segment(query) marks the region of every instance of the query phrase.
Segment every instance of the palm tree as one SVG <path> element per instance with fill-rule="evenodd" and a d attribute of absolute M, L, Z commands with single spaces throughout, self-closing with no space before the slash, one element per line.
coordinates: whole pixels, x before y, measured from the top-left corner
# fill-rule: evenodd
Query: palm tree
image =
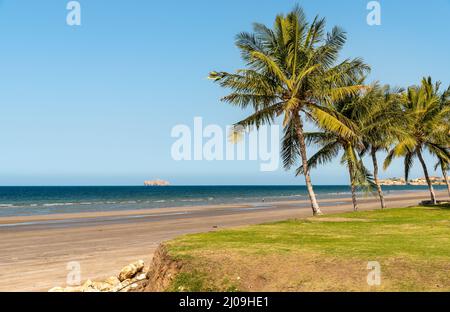
<path fill-rule="evenodd" d="M 447 173 L 448 170 L 450 170 L 450 162 L 447 160 L 440 158 L 439 159 L 439 160 L 435 167 L 435 170 L 437 170 L 439 166 L 440 167 L 442 172 L 445 183 L 446 183 L 449 195 L 450 197 L 450 186 L 449 179 Z"/>
<path fill-rule="evenodd" d="M 319 151 L 309 159 L 308 166 L 310 169 L 329 162 L 334 158 L 338 156 L 341 151 L 344 152 L 340 162 L 346 165 L 348 170 L 354 210 L 358 212 L 357 193 L 357 187 L 366 186 L 370 188 L 374 185 L 371 175 L 364 165 L 357 151 L 363 148 L 363 144 L 361 132 L 359 125 L 367 112 L 367 108 L 360 94 L 356 96 L 349 96 L 344 100 L 335 102 L 333 105 L 334 110 L 346 118 L 347 122 L 351 123 L 353 128 L 357 135 L 351 138 L 332 131 L 312 132 L 304 133 L 308 143 L 321 146 Z M 297 171 L 298 174 L 303 173 L 303 165 Z"/>
<path fill-rule="evenodd" d="M 440 167 L 445 183 L 446 183 L 449 195 L 450 195 L 450 184 L 448 178 L 447 171 L 450 170 L 450 161 L 441 157 L 438 157 L 438 163 L 436 164 L 435 171 Z M 447 150 L 450 149 L 450 138 L 449 140 L 450 132 L 450 113 L 449 116 L 444 117 L 444 124 L 449 127 L 443 129 L 444 134 L 442 136 L 444 139 L 447 138 L 446 143 L 444 140 L 443 145 L 447 146 Z M 444 110 L 450 107 L 450 85 L 445 92 L 443 92 L 440 98 L 441 110 Z"/>
<path fill-rule="evenodd" d="M 450 107 L 442 107 L 439 95 L 440 82 L 433 84 L 431 77 L 423 79 L 420 86 L 409 87 L 407 91 L 403 94 L 401 103 L 404 115 L 406 135 L 398 138 L 395 146 L 389 153 L 384 164 L 385 169 L 388 168 L 394 158 L 399 157 L 404 157 L 405 171 L 405 179 L 409 180 L 409 173 L 415 157 L 419 159 L 429 188 L 431 199 L 431 203 L 436 204 L 437 202 L 435 193 L 423 155 L 424 151 L 427 150 L 434 155 L 445 160 L 450 160 L 450 154 L 446 145 L 448 145 L 448 117 L 450 113 Z"/>
<path fill-rule="evenodd" d="M 299 157 L 304 168 L 303 172 L 314 216 L 321 213 L 311 181 L 304 132 L 305 119 L 313 122 L 325 129 L 339 133 L 342 137 L 350 138 L 355 135 L 354 131 L 341 116 L 330 108 L 330 104 L 347 96 L 358 92 L 362 87 L 354 83 L 370 69 L 361 59 L 347 59 L 337 64 L 340 52 L 346 41 L 346 33 L 337 26 L 329 33 L 325 32 L 325 19 L 317 17 L 309 24 L 302 9 L 297 6 L 288 15 L 277 15 L 273 29 L 261 24 L 254 24 L 254 33 L 242 33 L 237 36 L 236 44 L 246 65 L 246 69 L 240 69 L 234 73 L 222 72 L 210 72 L 210 78 L 217 82 L 223 87 L 231 89 L 232 93 L 221 100 L 245 109 L 251 107 L 255 112 L 236 124 L 246 129 L 274 123 L 277 117 L 283 116 L 284 134 L 282 144 L 282 155 L 284 168 L 289 169 L 298 163 Z"/>
<path fill-rule="evenodd" d="M 383 191 L 379 181 L 379 168 L 378 164 L 377 153 L 381 151 L 387 151 L 392 144 L 395 138 L 402 135 L 401 130 L 403 129 L 399 125 L 403 120 L 403 113 L 400 108 L 399 101 L 399 94 L 404 91 L 400 89 L 393 89 L 388 85 L 381 87 L 377 82 L 359 99 L 362 105 L 360 108 L 363 112 L 358 122 L 362 132 L 362 138 L 364 147 L 360 153 L 360 157 L 370 153 L 374 169 L 373 174 L 374 182 L 376 186 L 382 210 L 387 207 L 385 201 Z"/>

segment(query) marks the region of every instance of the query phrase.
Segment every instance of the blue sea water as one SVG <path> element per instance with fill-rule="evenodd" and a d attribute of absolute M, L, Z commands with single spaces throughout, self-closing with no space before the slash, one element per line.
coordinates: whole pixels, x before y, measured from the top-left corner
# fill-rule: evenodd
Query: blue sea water
<path fill-rule="evenodd" d="M 107 211 L 132 210 L 155 208 L 241 203 L 257 203 L 275 201 L 297 200 L 308 199 L 306 188 L 302 186 L 185 186 L 151 187 L 130 186 L 116 187 L 92 186 L 94 187 L 0 187 L 0 217 L 68 213 Z M 349 186 L 315 186 L 315 191 L 319 199 L 340 198 L 349 197 Z M 419 186 L 391 186 L 383 188 L 387 194 L 409 191 L 427 190 L 427 187 Z M 444 187 L 435 187 L 440 190 Z"/>

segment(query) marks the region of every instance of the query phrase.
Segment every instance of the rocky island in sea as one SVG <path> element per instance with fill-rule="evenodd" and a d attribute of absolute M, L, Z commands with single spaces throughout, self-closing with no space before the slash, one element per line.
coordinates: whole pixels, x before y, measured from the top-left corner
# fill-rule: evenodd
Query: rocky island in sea
<path fill-rule="evenodd" d="M 171 184 L 167 181 L 158 179 L 156 180 L 150 180 L 144 181 L 144 186 L 168 186 Z"/>

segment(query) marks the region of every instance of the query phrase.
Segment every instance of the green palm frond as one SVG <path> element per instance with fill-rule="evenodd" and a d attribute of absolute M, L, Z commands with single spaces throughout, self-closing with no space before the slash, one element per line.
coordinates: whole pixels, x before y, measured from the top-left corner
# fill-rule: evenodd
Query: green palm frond
<path fill-rule="evenodd" d="M 278 103 L 271 106 L 256 112 L 245 119 L 236 123 L 236 126 L 240 126 L 244 128 L 249 129 L 252 127 L 260 128 L 259 127 L 265 124 L 272 124 L 277 116 L 283 111 L 283 103 Z"/>
<path fill-rule="evenodd" d="M 409 177 L 410 171 L 413 165 L 413 162 L 415 154 L 416 153 L 410 152 L 406 154 L 404 158 L 405 179 L 405 181 L 409 181 Z"/>
<path fill-rule="evenodd" d="M 320 128 L 337 134 L 346 139 L 350 139 L 354 138 L 358 136 L 358 131 L 355 126 L 353 122 L 348 118 L 335 109 L 317 105 L 313 104 L 310 107 L 310 114 L 311 118 L 315 121 Z"/>
<path fill-rule="evenodd" d="M 294 122 L 290 122 L 284 129 L 284 133 L 282 141 L 282 145 L 281 154 L 284 168 L 288 170 L 297 163 L 300 155 L 298 139 L 297 130 Z"/>
<path fill-rule="evenodd" d="M 357 187 L 365 193 L 374 195 L 374 192 L 377 186 L 374 181 L 373 175 L 372 174 L 365 166 L 362 160 L 359 160 L 357 167 L 356 166 L 355 179 Z"/>
<path fill-rule="evenodd" d="M 323 64 L 324 67 L 327 68 L 331 67 L 337 58 L 345 43 L 347 38 L 346 33 L 339 27 L 334 27 L 331 33 L 328 34 L 326 41 L 324 45 L 318 48 L 313 57 L 313 62 Z"/>
<path fill-rule="evenodd" d="M 330 143 L 329 143 L 324 146 L 308 160 L 308 167 L 311 169 L 315 168 L 320 165 L 323 165 L 333 160 L 339 153 L 340 145 L 336 142 L 332 142 Z M 301 166 L 296 170 L 296 175 L 299 175 L 304 174 L 303 166 Z"/>
<path fill-rule="evenodd" d="M 260 61 L 263 66 L 264 64 L 264 70 L 268 72 L 270 75 L 275 77 L 280 81 L 285 84 L 290 88 L 292 88 L 292 81 L 286 77 L 286 76 L 279 64 L 277 64 L 276 60 L 275 60 L 269 56 L 261 52 L 257 51 L 251 51 L 251 55 L 254 61 L 256 61 L 256 60 Z"/>

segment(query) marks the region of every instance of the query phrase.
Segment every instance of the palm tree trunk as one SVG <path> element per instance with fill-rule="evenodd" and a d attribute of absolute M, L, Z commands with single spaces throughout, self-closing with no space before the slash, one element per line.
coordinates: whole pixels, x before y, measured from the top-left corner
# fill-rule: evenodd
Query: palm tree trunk
<path fill-rule="evenodd" d="M 356 185 L 354 177 L 354 171 L 353 164 L 350 160 L 348 163 L 348 166 L 349 172 L 351 187 L 352 199 L 354 210 L 354 211 L 358 211 L 359 209 L 357 201 L 356 192 Z"/>
<path fill-rule="evenodd" d="M 380 199 L 381 207 L 383 209 L 387 208 L 386 207 L 384 196 L 381 185 L 380 185 L 378 177 L 378 173 L 379 169 L 378 168 L 378 164 L 376 154 L 376 149 L 373 147 L 372 146 L 371 152 L 374 170 L 374 180 L 377 187 L 378 194 Z"/>
<path fill-rule="evenodd" d="M 417 150 L 418 157 L 422 165 L 426 180 L 430 191 L 431 199 L 432 204 L 436 205 L 437 203 L 436 197 L 432 183 L 430 179 L 427 167 L 422 154 L 421 150 Z"/>
<path fill-rule="evenodd" d="M 298 113 L 294 115 L 297 135 L 299 143 L 299 147 L 301 156 L 305 179 L 306 186 L 308 191 L 314 216 L 318 215 L 322 215 L 321 211 L 314 192 L 309 170 L 305 139 L 303 129 L 303 127 L 300 115 Z"/>
<path fill-rule="evenodd" d="M 443 164 L 441 164 L 441 167 L 444 179 L 446 183 L 448 189 L 449 197 L 450 195 L 450 184 L 448 178 L 447 171 Z"/>

